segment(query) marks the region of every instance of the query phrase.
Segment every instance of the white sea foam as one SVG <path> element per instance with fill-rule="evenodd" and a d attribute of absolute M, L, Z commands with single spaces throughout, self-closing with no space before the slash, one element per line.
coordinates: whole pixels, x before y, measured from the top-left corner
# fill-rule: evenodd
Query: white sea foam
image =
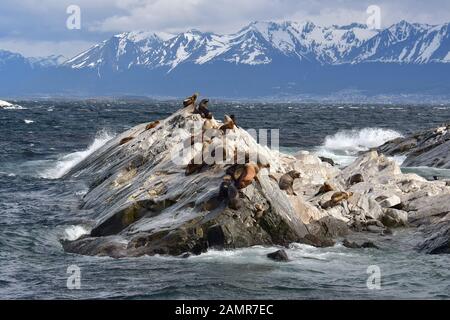
<path fill-rule="evenodd" d="M 76 240 L 82 236 L 91 232 L 84 227 L 79 225 L 72 225 L 68 227 L 64 230 L 64 232 L 63 239 L 67 240 L 72 241 Z"/>
<path fill-rule="evenodd" d="M 341 165 L 346 165 L 351 163 L 357 156 L 359 152 L 366 151 L 370 149 L 381 145 L 388 141 L 402 136 L 402 134 L 394 130 L 378 128 L 365 128 L 358 130 L 343 130 L 326 137 L 323 145 L 317 148 L 315 153 L 319 155 L 331 158 Z"/>
<path fill-rule="evenodd" d="M 27 109 L 19 105 L 13 104 L 3 100 L 0 100 L 0 109 L 9 110 L 24 110 Z"/>
<path fill-rule="evenodd" d="M 103 130 L 103 131 L 98 132 L 93 142 L 89 145 L 87 149 L 68 154 L 61 157 L 55 162 L 52 163 L 52 167 L 43 171 L 40 175 L 43 178 L 52 179 L 56 179 L 62 177 L 66 173 L 72 168 L 90 155 L 101 147 L 108 141 L 113 138 L 113 135 Z"/>

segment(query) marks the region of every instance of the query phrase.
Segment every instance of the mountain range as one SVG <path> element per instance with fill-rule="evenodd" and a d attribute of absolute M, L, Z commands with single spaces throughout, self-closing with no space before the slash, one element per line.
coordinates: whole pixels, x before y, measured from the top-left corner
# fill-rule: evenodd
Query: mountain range
<path fill-rule="evenodd" d="M 16 53 L 0 50 L 0 94 L 18 95 L 37 94 L 182 96 L 198 90 L 206 94 L 223 97 L 253 97 L 294 96 L 304 94 L 331 94 L 345 91 L 360 92 L 370 95 L 379 94 L 447 94 L 450 88 L 450 23 L 439 25 L 418 24 L 402 21 L 385 29 L 373 30 L 362 24 L 322 27 L 310 22 L 252 22 L 236 33 L 223 35 L 195 30 L 191 30 L 178 34 L 170 34 L 135 31 L 118 34 L 69 59 L 59 56 L 40 58 L 26 58 Z"/>

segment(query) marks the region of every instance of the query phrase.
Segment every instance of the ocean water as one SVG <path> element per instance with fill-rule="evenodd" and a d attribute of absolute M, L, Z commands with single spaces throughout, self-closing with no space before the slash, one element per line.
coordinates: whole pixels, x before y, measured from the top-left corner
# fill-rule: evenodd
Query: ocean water
<path fill-rule="evenodd" d="M 88 191 L 84 182 L 57 179 L 73 166 L 117 134 L 137 124 L 163 118 L 179 108 L 176 102 L 122 101 L 99 102 L 93 101 L 18 101 L 19 107 L 0 111 L 0 298 L 10 299 L 111 298 L 144 299 L 251 299 L 339 299 L 450 298 L 449 255 L 431 256 L 418 253 L 413 248 L 422 235 L 411 229 L 398 230 L 394 236 L 372 238 L 380 245 L 381 250 L 368 249 L 356 250 L 347 249 L 338 243 L 333 248 L 316 248 L 294 243 L 287 251 L 292 261 L 286 263 L 272 262 L 264 256 L 275 247 L 256 247 L 238 250 L 214 251 L 186 259 L 162 256 L 116 259 L 104 257 L 89 257 L 65 253 L 58 241 L 63 238 L 74 239 L 87 232 L 82 226 L 90 213 L 78 210 L 80 199 Z M 375 105 L 290 104 L 212 102 L 211 109 L 219 119 L 224 113 L 235 114 L 239 125 L 247 129 L 251 128 L 280 129 L 280 150 L 287 152 L 306 150 L 334 158 L 341 166 L 351 162 L 358 152 L 377 146 L 390 139 L 435 126 L 450 120 L 450 105 L 429 106 Z M 381 276 L 381 288 L 375 290 L 367 288 L 368 266 L 378 266 Z M 81 289 L 70 290 L 67 286 L 69 266 L 78 266 L 81 272 Z M 434 175 L 450 177 L 448 170 L 439 170 L 428 168 L 403 168 L 407 172 L 416 172 L 427 177 Z"/>

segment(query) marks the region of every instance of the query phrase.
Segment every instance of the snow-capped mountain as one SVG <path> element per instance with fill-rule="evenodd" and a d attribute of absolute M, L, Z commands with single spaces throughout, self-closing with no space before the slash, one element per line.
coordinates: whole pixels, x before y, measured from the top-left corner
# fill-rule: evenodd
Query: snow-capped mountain
<path fill-rule="evenodd" d="M 221 61 L 236 64 L 256 65 L 267 64 L 280 57 L 293 58 L 303 61 L 325 65 L 335 65 L 345 63 L 380 62 L 412 63 L 443 62 L 450 62 L 450 33 L 449 24 L 435 26 L 415 24 L 402 21 L 384 30 L 371 30 L 361 23 L 342 26 L 320 27 L 311 22 L 300 23 L 296 22 L 254 22 L 233 34 L 221 35 L 191 30 L 177 35 L 161 37 L 157 34 L 145 32 L 129 32 L 116 35 L 67 61 L 64 65 L 74 69 L 92 68 L 96 69 L 122 71 L 135 67 L 157 68 L 166 67 L 170 71 L 184 63 L 203 64 Z"/>
<path fill-rule="evenodd" d="M 30 61 L 26 58 L 19 54 L 4 50 L 0 50 L 0 70 L 4 69 L 2 68 L 7 68 L 21 66 L 23 67 L 30 66 Z"/>
<path fill-rule="evenodd" d="M 26 58 L 18 54 L 0 50 L 0 92 L 8 95 L 29 93 L 34 94 L 121 95 L 183 96 L 199 91 L 222 97 L 243 97 L 317 95 L 344 92 L 354 92 L 366 95 L 383 94 L 450 94 L 450 24 L 430 25 L 402 21 L 385 29 L 372 31 L 366 25 L 354 23 L 346 26 L 319 26 L 311 22 L 253 22 L 233 34 L 219 34 L 191 30 L 178 34 L 171 34 L 136 31 L 117 34 L 64 62 L 64 57 Z"/>
<path fill-rule="evenodd" d="M 39 57 L 32 57 L 28 59 L 31 63 L 33 66 L 48 67 L 53 67 L 58 66 L 65 62 L 68 59 L 62 55 L 49 55 L 51 56 Z"/>

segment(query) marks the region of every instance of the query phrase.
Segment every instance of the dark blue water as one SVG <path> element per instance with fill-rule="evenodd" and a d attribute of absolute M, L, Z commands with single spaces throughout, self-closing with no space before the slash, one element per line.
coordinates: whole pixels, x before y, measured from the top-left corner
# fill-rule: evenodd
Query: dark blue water
<path fill-rule="evenodd" d="M 137 124 L 163 118 L 179 108 L 175 102 L 101 102 L 89 101 L 75 102 L 19 102 L 25 109 L 0 111 L 0 298 L 134 298 L 206 299 L 211 298 L 269 298 L 274 299 L 331 298 L 450 298 L 450 285 L 449 256 L 430 256 L 417 253 L 412 248 L 420 235 L 410 230 L 399 231 L 395 237 L 377 238 L 383 250 L 351 250 L 338 245 L 324 249 L 295 245 L 287 251 L 293 261 L 285 264 L 278 264 L 267 260 L 264 255 L 274 249 L 259 247 L 230 251 L 213 251 L 203 255 L 186 259 L 170 257 L 145 257 L 129 259 L 114 259 L 102 257 L 88 257 L 64 253 L 58 239 L 69 236 L 73 227 L 89 219 L 89 213 L 78 210 L 79 201 L 87 189 L 83 182 L 55 179 L 66 170 L 110 137 Z M 280 141 L 283 149 L 291 151 L 299 149 L 322 150 L 351 156 L 354 151 L 381 142 L 384 138 L 397 134 L 405 134 L 435 126 L 450 120 L 450 105 L 435 106 L 349 105 L 213 103 L 211 108 L 219 119 L 225 113 L 235 113 L 239 125 L 245 128 L 272 128 L 280 130 Z M 368 268 L 371 264 L 381 267 L 381 290 L 369 290 L 366 285 Z M 81 270 L 81 290 L 67 289 L 67 267 L 76 264 Z"/>

